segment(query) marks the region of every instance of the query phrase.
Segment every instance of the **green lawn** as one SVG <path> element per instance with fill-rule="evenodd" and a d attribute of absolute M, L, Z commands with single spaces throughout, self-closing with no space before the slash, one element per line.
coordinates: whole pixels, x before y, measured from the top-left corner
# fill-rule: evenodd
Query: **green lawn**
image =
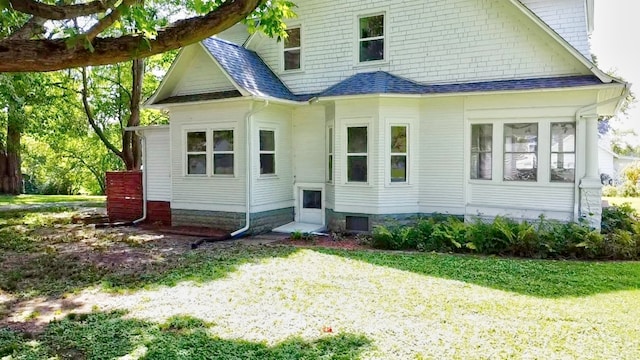
<path fill-rule="evenodd" d="M 281 246 L 241 246 L 208 244 L 196 250 L 187 250 L 189 244 L 112 228 L 105 233 L 80 227 L 69 228 L 64 213 L 45 214 L 23 214 L 21 218 L 1 219 L 0 228 L 5 250 L 0 250 L 0 318 L 42 326 L 41 331 L 29 336 L 18 330 L 0 330 L 0 359 L 26 359 L 69 358 L 108 359 L 125 357 L 131 359 L 433 359 L 451 358 L 470 359 L 503 358 L 636 359 L 640 357 L 640 262 L 587 262 L 522 260 L 439 254 L 303 249 Z M 59 239 L 50 232 L 60 227 L 66 235 Z M 43 322 L 47 310 L 54 316 Z M 94 246 L 90 252 L 82 252 L 85 246 Z M 20 229 L 22 237 L 10 237 Z"/>
<path fill-rule="evenodd" d="M 637 210 L 636 211 L 640 212 L 640 198 L 626 197 L 603 197 L 603 200 L 605 200 L 609 202 L 609 204 L 614 205 L 619 205 L 623 203 L 630 203 L 633 208 Z"/>
<path fill-rule="evenodd" d="M 106 196 L 72 195 L 20 195 L 16 196 L 6 195 L 0 195 L 0 206 L 5 205 L 24 205 L 52 203 L 67 202 L 87 202 L 104 203 Z"/>

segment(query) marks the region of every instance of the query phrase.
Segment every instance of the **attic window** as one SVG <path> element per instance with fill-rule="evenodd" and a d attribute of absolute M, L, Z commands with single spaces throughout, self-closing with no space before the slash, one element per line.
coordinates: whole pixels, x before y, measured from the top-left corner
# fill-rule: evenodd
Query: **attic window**
<path fill-rule="evenodd" d="M 284 71 L 293 70 L 301 70 L 301 27 L 293 27 L 286 30 L 287 37 L 284 41 Z"/>
<path fill-rule="evenodd" d="M 385 25 L 384 14 L 378 14 L 378 15 L 362 17 L 359 18 L 359 41 L 358 45 L 359 49 L 359 61 L 364 62 L 384 60 L 385 48 Z"/>

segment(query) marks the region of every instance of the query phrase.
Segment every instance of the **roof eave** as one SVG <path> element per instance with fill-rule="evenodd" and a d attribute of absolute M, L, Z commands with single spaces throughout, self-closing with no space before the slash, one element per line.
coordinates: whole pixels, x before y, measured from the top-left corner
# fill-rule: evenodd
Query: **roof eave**
<path fill-rule="evenodd" d="M 570 87 L 562 87 L 514 90 L 473 91 L 465 92 L 431 93 L 425 94 L 390 94 L 384 93 L 347 95 L 339 96 L 315 97 L 309 100 L 309 102 L 345 100 L 371 98 L 430 98 L 443 97 L 466 96 L 496 95 L 545 92 L 555 92 L 571 90 L 578 91 L 601 90 L 605 88 L 613 88 L 622 86 L 624 84 L 614 83 L 610 83 L 608 84 Z"/>

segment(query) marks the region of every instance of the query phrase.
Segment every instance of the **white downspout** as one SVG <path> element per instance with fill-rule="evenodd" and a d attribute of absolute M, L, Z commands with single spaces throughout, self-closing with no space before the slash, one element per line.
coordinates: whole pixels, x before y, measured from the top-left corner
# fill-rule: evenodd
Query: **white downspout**
<path fill-rule="evenodd" d="M 253 109 L 255 102 L 251 104 L 252 109 L 245 115 L 245 127 L 246 135 L 245 142 L 246 160 L 245 169 L 246 167 L 245 178 L 246 182 L 245 187 L 245 226 L 231 233 L 229 237 L 233 238 L 243 234 L 250 228 L 251 198 L 252 188 L 251 190 L 252 180 L 252 149 L 251 145 L 252 141 L 251 122 L 252 117 L 259 112 L 265 109 L 269 106 L 269 101 L 265 100 L 264 106 L 255 110 Z"/>
<path fill-rule="evenodd" d="M 133 224 L 136 225 L 146 220 L 147 216 L 147 173 L 148 169 L 147 164 L 147 142 L 146 137 L 142 131 L 134 131 L 141 139 L 142 143 L 142 175 L 143 177 L 142 182 L 143 204 L 143 212 L 142 217 L 138 219 L 133 221 Z"/>
<path fill-rule="evenodd" d="M 615 102 L 619 102 L 624 99 L 628 96 L 630 92 L 630 88 L 628 83 L 625 83 L 623 92 L 620 96 L 585 106 L 577 110 L 575 115 L 576 125 L 576 130 L 578 129 L 578 125 L 584 114 L 585 113 L 590 110 L 595 110 L 597 113 L 597 108 L 604 105 Z M 580 217 L 580 183 L 582 179 L 577 176 L 577 173 L 574 180 L 574 221 L 579 221 Z M 585 148 L 580 150 L 585 152 L 586 156 L 586 138 L 585 139 Z M 614 113 L 618 111 L 619 107 L 617 107 Z M 584 166 L 586 167 L 586 161 Z"/>

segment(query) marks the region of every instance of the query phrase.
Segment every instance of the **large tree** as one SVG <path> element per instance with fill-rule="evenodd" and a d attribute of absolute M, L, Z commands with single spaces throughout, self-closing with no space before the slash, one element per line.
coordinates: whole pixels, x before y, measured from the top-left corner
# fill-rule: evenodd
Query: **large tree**
<path fill-rule="evenodd" d="M 280 35 L 283 31 L 281 19 L 290 15 L 293 4 L 287 0 L 149 0 L 92 0 L 85 2 L 74 1 L 30 0 L 0 0 L 0 28 L 13 29 L 7 33 L 0 32 L 0 72 L 37 72 L 117 63 L 145 57 L 185 46 L 216 34 L 241 21 L 245 21 L 251 27 L 259 26 L 270 35 Z M 123 16 L 130 16 L 136 20 L 136 28 L 124 27 L 120 21 Z M 191 17 L 176 20 L 170 23 L 165 19 L 169 16 L 178 18 L 176 13 Z"/>

